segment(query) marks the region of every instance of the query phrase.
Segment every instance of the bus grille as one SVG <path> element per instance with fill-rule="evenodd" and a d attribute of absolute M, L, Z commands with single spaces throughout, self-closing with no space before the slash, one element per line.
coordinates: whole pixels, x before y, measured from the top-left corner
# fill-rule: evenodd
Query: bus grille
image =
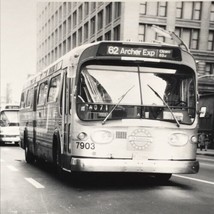
<path fill-rule="evenodd" d="M 116 134 L 116 138 L 119 139 L 126 139 L 127 138 L 127 134 L 128 133 L 124 132 L 117 131 Z"/>

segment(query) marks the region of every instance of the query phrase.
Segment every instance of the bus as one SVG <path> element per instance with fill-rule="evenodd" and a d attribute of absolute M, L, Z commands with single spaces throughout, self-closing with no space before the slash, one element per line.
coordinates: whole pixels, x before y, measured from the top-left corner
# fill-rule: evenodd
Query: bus
<path fill-rule="evenodd" d="M 21 146 L 25 151 L 25 158 L 28 163 L 32 163 L 36 159 L 41 158 L 54 163 L 55 169 L 73 172 L 119 172 L 148 173 L 160 178 L 170 179 L 172 173 L 197 173 L 200 165 L 196 159 L 198 118 L 197 111 L 197 80 L 195 60 L 189 51 L 180 46 L 163 43 L 141 43 L 117 41 L 102 41 L 81 46 L 72 50 L 45 69 L 27 81 L 22 91 L 20 109 L 20 126 Z"/>
<path fill-rule="evenodd" d="M 3 145 L 6 143 L 7 144 L 16 144 L 18 145 L 20 141 L 19 130 L 19 115 L 18 117 L 19 111 L 19 105 L 9 104 L 7 104 L 1 109 L 0 114 L 0 144 Z"/>

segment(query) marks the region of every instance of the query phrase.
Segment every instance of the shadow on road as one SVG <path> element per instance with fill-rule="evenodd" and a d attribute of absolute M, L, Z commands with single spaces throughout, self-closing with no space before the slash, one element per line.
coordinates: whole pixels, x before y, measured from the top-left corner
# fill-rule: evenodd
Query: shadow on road
<path fill-rule="evenodd" d="M 81 191 L 86 190 L 94 190 L 98 191 L 107 190 L 120 190 L 125 189 L 123 190 L 132 189 L 152 189 L 159 186 L 169 186 L 187 190 L 191 189 L 191 186 L 189 186 L 182 184 L 169 180 L 160 179 L 152 174 L 140 173 L 110 173 L 108 172 L 103 173 L 74 172 L 70 173 L 66 172 L 62 172 L 59 174 L 56 173 L 54 167 L 50 164 L 43 161 L 38 161 L 31 166 L 38 168 L 37 169 L 42 171 L 42 173 L 46 173 L 47 176 L 57 180 L 68 188 L 76 188 Z"/>

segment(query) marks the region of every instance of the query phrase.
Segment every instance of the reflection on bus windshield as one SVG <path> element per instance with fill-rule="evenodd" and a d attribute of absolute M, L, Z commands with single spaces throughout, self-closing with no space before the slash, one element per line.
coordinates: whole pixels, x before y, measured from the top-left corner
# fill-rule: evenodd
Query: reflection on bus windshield
<path fill-rule="evenodd" d="M 179 116 L 182 123 L 192 123 L 195 116 L 194 101 L 195 103 L 195 92 L 193 82 L 193 73 L 180 70 L 160 68 L 124 66 L 107 66 L 91 65 L 83 68 L 81 73 L 78 97 L 78 105 L 79 117 L 84 120 L 101 119 L 105 116 L 129 89 L 132 88 L 121 101 L 117 109 L 115 109 L 114 113 L 118 111 L 119 116 L 115 116 L 115 118 L 140 118 L 145 117 L 145 112 L 149 112 L 149 119 L 171 119 L 165 108 L 163 100 L 172 108 L 179 112 L 175 113 Z M 114 115 L 113 113 L 110 119 L 114 119 Z M 156 94 L 150 89 L 153 88 L 157 94 Z M 102 111 L 98 108 L 102 107 Z M 101 106 L 104 105 L 105 109 Z"/>

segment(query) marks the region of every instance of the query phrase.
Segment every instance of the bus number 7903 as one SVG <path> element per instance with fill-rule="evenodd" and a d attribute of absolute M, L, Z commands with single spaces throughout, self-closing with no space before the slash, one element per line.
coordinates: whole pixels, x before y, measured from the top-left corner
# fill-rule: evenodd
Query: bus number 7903
<path fill-rule="evenodd" d="M 87 149 L 88 150 L 89 149 L 94 150 L 95 148 L 95 144 L 94 143 L 90 143 L 86 142 L 87 143 L 83 142 L 76 142 L 76 148 L 79 149 Z"/>

